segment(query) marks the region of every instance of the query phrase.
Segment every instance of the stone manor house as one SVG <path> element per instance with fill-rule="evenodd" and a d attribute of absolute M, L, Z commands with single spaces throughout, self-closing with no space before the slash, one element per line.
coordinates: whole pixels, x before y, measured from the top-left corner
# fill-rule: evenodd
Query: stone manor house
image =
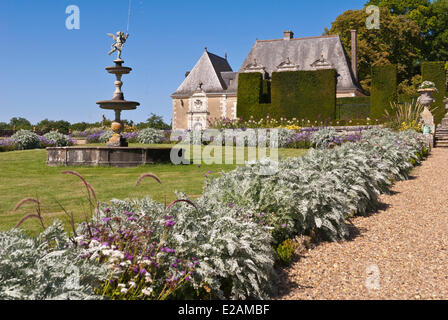
<path fill-rule="evenodd" d="M 184 81 L 176 91 L 171 96 L 173 100 L 173 130 L 198 129 L 207 129 L 209 122 L 219 118 L 226 118 L 235 119 L 237 115 L 237 100 L 238 78 L 239 73 L 256 72 L 262 73 L 265 79 L 270 79 L 273 72 L 308 70 L 336 69 L 338 74 L 337 97 L 352 97 L 364 95 L 357 78 L 357 31 L 352 30 L 352 52 L 351 63 L 339 36 L 323 36 L 303 38 L 294 38 L 293 31 L 285 31 L 283 39 L 267 40 L 257 40 L 249 53 L 238 73 L 233 71 L 227 59 L 208 52 L 206 47 L 202 56 L 191 71 L 186 73 Z"/>

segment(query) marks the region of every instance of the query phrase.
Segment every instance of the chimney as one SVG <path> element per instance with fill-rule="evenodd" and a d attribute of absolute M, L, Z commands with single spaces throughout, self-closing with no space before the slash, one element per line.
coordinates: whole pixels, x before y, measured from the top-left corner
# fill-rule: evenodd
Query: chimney
<path fill-rule="evenodd" d="M 284 31 L 284 38 L 282 39 L 287 40 L 293 39 L 294 35 L 294 33 L 290 30 L 286 30 L 288 31 Z"/>
<path fill-rule="evenodd" d="M 185 78 L 187 78 L 189 76 L 190 72 L 191 71 L 187 71 L 185 74 Z"/>
<path fill-rule="evenodd" d="M 357 61 L 357 52 L 358 48 L 357 37 L 357 30 L 351 30 L 351 58 L 352 68 L 354 76 L 355 81 L 358 82 L 358 78 Z"/>

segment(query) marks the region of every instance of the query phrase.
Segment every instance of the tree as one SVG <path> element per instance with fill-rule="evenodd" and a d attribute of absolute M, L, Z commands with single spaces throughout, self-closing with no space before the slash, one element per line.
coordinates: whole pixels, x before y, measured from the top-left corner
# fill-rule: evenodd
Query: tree
<path fill-rule="evenodd" d="M 171 128 L 171 126 L 164 122 L 162 117 L 157 115 L 153 113 L 151 113 L 149 118 L 145 121 L 147 122 L 140 123 L 136 126 L 140 129 L 147 128 L 153 128 L 161 130 L 167 130 Z"/>
<path fill-rule="evenodd" d="M 388 9 L 393 15 L 406 15 L 407 18 L 417 22 L 421 30 L 423 40 L 421 44 L 422 61 L 448 61 L 448 0 L 436 0 L 432 1 L 426 0 L 370 0 L 367 5 L 373 4 Z"/>
<path fill-rule="evenodd" d="M 371 5 L 375 5 L 389 9 L 392 14 L 401 15 L 406 15 L 412 13 L 413 11 L 421 9 L 421 7 L 430 7 L 431 3 L 429 0 L 370 0 L 365 6 Z"/>
<path fill-rule="evenodd" d="M 58 121 L 54 121 L 46 119 L 41 121 L 37 124 L 37 129 L 41 132 L 46 133 L 52 131 L 53 128 L 61 133 L 68 134 L 69 129 L 70 127 L 70 123 L 66 121 L 62 120 Z"/>
<path fill-rule="evenodd" d="M 14 117 L 11 119 L 10 120 L 9 125 L 11 128 L 11 130 L 15 126 L 17 130 L 21 129 L 25 129 L 28 130 L 32 129 L 32 124 L 27 119 L 19 117 L 20 118 Z"/>
<path fill-rule="evenodd" d="M 374 29 L 370 30 L 366 28 L 366 22 L 369 15 L 363 10 L 349 10 L 340 15 L 332 24 L 331 28 L 324 31 L 324 35 L 339 35 L 344 46 L 350 55 L 351 51 L 351 30 L 355 29 L 358 30 L 358 71 L 361 84 L 366 91 L 370 93 L 371 67 L 377 65 L 396 64 L 398 68 L 398 82 L 400 83 L 406 79 L 410 79 L 419 72 L 417 62 L 420 57 L 420 50 L 422 38 L 420 29 L 417 23 L 409 19 L 403 15 L 394 15 L 386 8 L 380 8 L 381 26 L 379 30 Z"/>

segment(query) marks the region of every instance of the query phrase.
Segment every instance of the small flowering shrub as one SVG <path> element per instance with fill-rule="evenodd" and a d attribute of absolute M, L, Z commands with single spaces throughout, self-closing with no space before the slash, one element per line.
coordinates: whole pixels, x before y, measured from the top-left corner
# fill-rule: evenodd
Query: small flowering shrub
<path fill-rule="evenodd" d="M 25 130 L 24 131 L 23 129 L 18 131 L 11 137 L 13 141 L 14 139 L 15 144 L 19 150 L 34 149 L 40 148 L 41 146 L 40 140 L 38 135 L 31 131 Z"/>
<path fill-rule="evenodd" d="M 52 131 L 47 133 L 42 137 L 46 139 L 45 140 L 41 140 L 42 144 L 45 145 L 50 144 L 51 146 L 58 147 L 63 147 L 72 145 L 73 143 L 71 139 L 68 135 L 65 135 L 56 131 Z"/>
<path fill-rule="evenodd" d="M 164 138 L 163 131 L 156 129 L 151 128 L 147 128 L 140 131 L 138 133 L 137 141 L 142 144 L 159 144 L 164 142 Z"/>
<path fill-rule="evenodd" d="M 93 288 L 101 283 L 107 277 L 107 270 L 105 266 L 99 265 L 93 261 L 81 257 L 84 253 L 81 249 L 73 247 L 64 231 L 62 223 L 55 221 L 53 225 L 48 228 L 37 238 L 30 238 L 21 231 L 16 229 L 6 232 L 0 232 L 0 300 L 75 300 L 98 299 L 102 297 L 95 295 Z"/>
<path fill-rule="evenodd" d="M 130 143 L 137 143 L 138 141 L 137 142 L 138 135 L 138 131 L 134 131 L 136 132 L 122 133 L 122 136 Z"/>
<path fill-rule="evenodd" d="M 100 139 L 102 135 L 103 135 L 105 131 L 103 130 L 99 131 L 90 133 L 86 136 L 86 141 L 87 139 L 88 143 L 97 143 L 101 142 Z"/>
<path fill-rule="evenodd" d="M 15 151 L 17 147 L 16 148 L 15 141 L 12 139 L 7 138 L 5 139 L 0 139 L 0 152 Z"/>

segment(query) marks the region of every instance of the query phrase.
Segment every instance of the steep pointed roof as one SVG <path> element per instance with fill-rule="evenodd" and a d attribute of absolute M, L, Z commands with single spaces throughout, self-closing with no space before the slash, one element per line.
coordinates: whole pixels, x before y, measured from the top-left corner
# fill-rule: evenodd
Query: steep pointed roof
<path fill-rule="evenodd" d="M 233 71 L 227 60 L 210 52 L 208 52 L 206 48 L 203 54 L 193 69 L 188 75 L 180 86 L 172 96 L 172 97 L 181 96 L 188 96 L 195 92 L 199 83 L 202 83 L 202 89 L 207 93 L 216 93 L 225 92 L 229 84 L 229 74 L 233 73 Z"/>
<path fill-rule="evenodd" d="M 265 67 L 266 72 L 270 75 L 277 70 L 279 65 L 285 61 L 290 61 L 291 64 L 297 65 L 299 70 L 316 70 L 321 69 L 327 66 L 336 69 L 338 74 L 338 90 L 351 89 L 360 89 L 359 85 L 354 78 L 353 72 L 343 45 L 339 36 L 320 36 L 318 37 L 299 38 L 266 40 L 257 40 L 242 66 L 239 72 L 244 72 L 251 64 L 255 58 L 257 62 Z"/>

